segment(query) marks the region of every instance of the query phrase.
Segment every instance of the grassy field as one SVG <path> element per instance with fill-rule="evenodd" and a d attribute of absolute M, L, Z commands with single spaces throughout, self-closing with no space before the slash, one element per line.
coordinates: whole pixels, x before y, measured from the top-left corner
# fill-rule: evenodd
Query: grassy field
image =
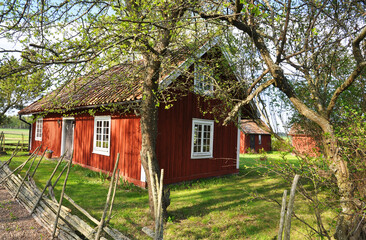
<path fill-rule="evenodd" d="M 28 145 L 29 131 L 28 129 L 12 129 L 0 128 L 0 133 L 3 132 L 5 137 L 5 148 L 8 149 L 14 149 L 16 144 L 19 142 L 25 147 L 29 146 Z M 6 144 L 10 144 L 10 146 L 8 145 Z"/>
<path fill-rule="evenodd" d="M 284 189 L 291 188 L 278 177 L 271 175 L 265 177 L 260 175 L 254 167 L 261 156 L 257 154 L 246 154 L 241 156 L 240 169 L 240 174 L 219 178 L 206 179 L 194 182 L 171 186 L 171 205 L 168 209 L 170 215 L 165 227 L 164 238 L 169 239 L 273 239 L 277 234 L 280 210 L 278 204 L 263 199 L 262 197 L 274 199 L 280 202 Z M 133 239 L 150 239 L 140 230 L 145 226 L 152 226 L 153 222 L 148 215 L 148 196 L 147 191 L 126 183 L 121 182 L 117 192 L 114 208 L 114 215 L 111 222 L 113 226 Z M 66 193 L 89 212 L 97 218 L 101 217 L 108 189 L 109 182 L 105 179 L 105 175 L 90 171 L 74 164 L 69 178 Z M 55 161 L 45 160 L 35 175 L 35 180 L 40 187 L 44 185 L 55 165 Z M 304 200 L 298 195 L 295 201 L 295 209 L 296 213 L 310 223 L 314 223 L 314 218 L 311 214 L 311 210 L 304 204 Z M 297 220 L 292 221 L 292 239 L 303 239 L 308 230 Z M 27 156 L 22 156 L 14 159 L 10 166 L 14 168 L 25 160 Z M 279 153 L 267 154 L 268 159 L 277 159 L 281 157 Z M 326 212 L 326 220 L 331 222 L 333 212 Z M 289 154 L 288 160 L 296 165 L 297 160 Z M 59 194 L 62 183 L 60 182 L 55 192 Z M 65 199 L 64 204 L 71 208 Z M 8 159 L 3 156 L 0 160 Z M 72 211 L 77 215 L 77 210 Z"/>

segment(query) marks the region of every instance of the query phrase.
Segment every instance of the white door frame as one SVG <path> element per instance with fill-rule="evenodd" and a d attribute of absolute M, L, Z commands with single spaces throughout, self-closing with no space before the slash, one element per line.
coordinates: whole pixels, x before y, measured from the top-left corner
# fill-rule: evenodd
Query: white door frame
<path fill-rule="evenodd" d="M 237 137 L 237 154 L 236 165 L 236 169 L 239 169 L 240 161 L 240 149 L 241 133 L 241 123 L 240 119 L 241 121 L 240 112 L 239 114 L 238 120 Z"/>
<path fill-rule="evenodd" d="M 62 117 L 62 129 L 61 144 L 61 155 L 63 155 L 65 151 L 65 124 L 66 120 L 75 120 L 75 118 L 73 117 Z M 74 132 L 74 127 L 73 129 L 73 134 Z"/>

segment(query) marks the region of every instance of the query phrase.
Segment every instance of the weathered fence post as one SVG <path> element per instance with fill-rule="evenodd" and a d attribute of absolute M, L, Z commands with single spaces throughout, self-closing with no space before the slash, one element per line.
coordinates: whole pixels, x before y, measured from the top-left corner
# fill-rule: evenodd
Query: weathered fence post
<path fill-rule="evenodd" d="M 148 235 L 156 240 L 164 239 L 163 238 L 163 227 L 162 206 L 163 184 L 164 169 L 161 169 L 160 179 L 160 183 L 157 174 L 154 175 L 152 172 L 152 157 L 149 152 L 148 154 L 148 167 L 150 178 L 152 195 L 153 195 L 154 208 L 155 226 L 155 232 L 154 232 L 145 226 L 142 230 Z"/>
<path fill-rule="evenodd" d="M 17 171 L 19 170 L 21 171 L 26 164 L 27 164 L 29 160 L 33 158 L 35 154 L 33 152 L 32 155 L 23 163 L 16 168 L 10 173 L 3 178 L 0 182 L 0 184 L 3 182 L 9 177 Z M 37 152 L 38 147 L 36 150 Z"/>
<path fill-rule="evenodd" d="M 33 159 L 33 160 L 30 165 L 23 179 L 22 180 L 22 181 L 19 186 L 14 197 L 14 199 L 18 196 L 19 192 L 25 181 L 28 176 L 32 166 L 33 166 L 34 163 L 37 157 L 38 151 L 39 153 L 40 147 L 37 151 L 37 153 L 36 153 L 34 158 Z"/>
<path fill-rule="evenodd" d="M 111 202 L 109 212 L 107 218 L 106 223 L 107 225 L 110 221 L 112 216 L 112 213 L 114 202 L 116 192 L 119 179 L 119 174 L 120 170 L 118 168 L 117 173 L 117 177 L 115 179 L 114 188 Z"/>
<path fill-rule="evenodd" d="M 31 209 L 31 214 L 33 214 L 37 206 L 42 198 L 43 195 L 45 191 L 50 184 L 52 179 L 56 172 L 63 159 L 65 155 L 63 155 L 60 159 L 51 175 L 46 184 L 43 190 L 37 200 L 32 210 Z"/>
<path fill-rule="evenodd" d="M 11 161 L 16 155 L 19 151 L 18 149 L 19 141 L 18 143 L 10 158 L 6 161 L 0 166 L 0 169 L 2 169 L 4 165 L 9 165 Z"/>
<path fill-rule="evenodd" d="M 285 222 L 284 231 L 284 240 L 290 240 L 290 236 L 291 220 L 292 213 L 293 211 L 294 203 L 296 188 L 300 176 L 297 174 L 296 174 L 293 181 L 290 193 L 290 196 L 288 204 Z"/>
<path fill-rule="evenodd" d="M 106 202 L 103 214 L 102 213 L 102 217 L 98 226 L 98 230 L 96 236 L 95 235 L 95 240 L 99 240 L 101 235 L 102 230 L 103 230 L 106 214 L 107 211 L 109 206 L 110 200 L 110 196 L 112 192 L 113 183 L 115 178 L 116 170 L 117 170 L 120 156 L 119 152 L 117 155 L 117 158 L 113 172 L 112 177 L 109 188 Z"/>
<path fill-rule="evenodd" d="M 281 213 L 280 218 L 280 223 L 279 227 L 278 238 L 276 239 L 281 240 L 282 240 L 283 229 L 285 221 L 286 206 L 287 190 L 284 190 L 282 201 Z"/>
<path fill-rule="evenodd" d="M 21 151 L 23 151 L 24 141 L 24 135 L 22 132 L 21 136 L 22 135 L 21 149 Z"/>
<path fill-rule="evenodd" d="M 2 147 L 2 151 L 5 152 L 4 146 L 5 144 L 5 136 L 3 130 L 0 135 L 0 150 Z"/>
<path fill-rule="evenodd" d="M 52 235 L 52 239 L 54 239 L 57 227 L 58 220 L 60 213 L 62 205 L 62 203 L 64 195 L 67 182 L 68 176 L 69 176 L 70 168 L 72 163 L 72 159 L 73 157 L 71 157 L 71 158 L 68 165 L 67 171 L 64 182 L 60 198 L 59 203 L 58 210 L 56 216 L 55 222 L 54 223 Z M 73 154 L 71 155 L 73 156 Z"/>
<path fill-rule="evenodd" d="M 41 157 L 35 168 L 33 172 L 30 176 L 30 178 L 33 178 L 35 174 L 35 173 L 38 168 L 40 164 L 40 163 L 44 157 L 45 154 L 48 148 L 47 146 Z"/>

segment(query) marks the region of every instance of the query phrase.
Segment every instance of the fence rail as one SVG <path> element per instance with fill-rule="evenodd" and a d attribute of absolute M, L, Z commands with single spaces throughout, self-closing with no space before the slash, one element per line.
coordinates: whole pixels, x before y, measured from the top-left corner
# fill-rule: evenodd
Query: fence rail
<path fill-rule="evenodd" d="M 28 150 L 28 144 L 29 146 L 28 138 L 28 134 L 21 133 L 5 132 L 1 132 L 0 134 L 1 138 L 0 145 L 0 151 L 6 152 L 7 151 L 13 151 L 19 143 L 19 147 L 21 151 L 25 151 Z"/>

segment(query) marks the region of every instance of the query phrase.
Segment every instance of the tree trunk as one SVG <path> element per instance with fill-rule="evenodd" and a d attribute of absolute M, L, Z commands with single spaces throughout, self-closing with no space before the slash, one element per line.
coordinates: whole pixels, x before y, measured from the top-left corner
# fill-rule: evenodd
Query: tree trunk
<path fill-rule="evenodd" d="M 156 94 L 158 91 L 159 69 L 160 71 L 161 61 L 147 57 L 146 59 L 147 73 L 144 80 L 143 87 L 143 100 L 141 104 L 141 134 L 142 138 L 141 159 L 142 164 L 145 171 L 147 184 L 148 185 L 150 214 L 154 217 L 154 204 L 150 179 L 150 174 L 148 168 L 148 154 L 151 154 L 152 158 L 152 170 L 153 174 L 157 174 L 160 180 L 160 169 L 158 160 L 156 156 L 156 140 L 158 129 L 158 115 L 157 98 Z M 170 203 L 169 195 L 169 191 L 163 190 L 163 217 L 167 216 L 167 212 L 166 210 Z"/>
<path fill-rule="evenodd" d="M 349 169 L 347 162 L 342 158 L 340 148 L 339 150 L 338 142 L 330 122 L 324 125 L 317 124 L 324 130 L 323 144 L 326 156 L 328 157 L 330 164 L 330 168 L 336 177 L 338 190 L 339 190 L 341 212 L 337 220 L 337 225 L 334 237 L 339 240 L 358 239 L 366 239 L 365 230 L 365 223 L 360 214 L 360 210 L 355 203 L 355 187 L 350 176 Z"/>
<path fill-rule="evenodd" d="M 289 99 L 297 110 L 308 119 L 312 121 L 322 128 L 323 132 L 326 137 L 324 140 L 325 153 L 329 161 L 330 167 L 337 180 L 337 184 L 340 198 L 341 215 L 338 219 L 337 225 L 337 229 L 335 234 L 335 238 L 340 240 L 347 239 L 359 239 L 364 236 L 362 231 L 364 229 L 365 223 L 357 213 L 357 208 L 354 202 L 354 188 L 349 173 L 347 162 L 342 159 L 332 125 L 328 119 L 307 107 L 296 95 L 293 89 L 285 76 L 282 68 L 272 60 L 268 50 L 265 45 L 263 40 L 256 31 L 245 29 L 243 30 L 252 34 L 249 36 L 251 36 L 263 59 L 268 67 L 271 74 L 276 81 L 275 86 L 281 90 Z"/>
<path fill-rule="evenodd" d="M 347 239 L 358 239 L 360 231 L 356 231 L 355 224 L 363 229 L 364 223 L 359 221 L 359 216 L 355 215 L 357 209 L 353 203 L 354 191 L 350 178 L 347 164 L 339 154 L 336 137 L 335 138 L 333 128 L 329 120 L 310 109 L 297 97 L 293 89 L 286 78 L 281 67 L 272 60 L 263 40 L 256 31 L 244 29 L 251 34 L 251 36 L 255 44 L 259 50 L 262 57 L 268 67 L 271 74 L 276 81 L 275 86 L 281 90 L 289 99 L 297 110 L 301 114 L 321 127 L 326 137 L 324 141 L 325 152 L 329 160 L 330 166 L 337 180 L 337 185 L 339 190 L 341 213 L 341 215 L 338 219 L 335 237 L 340 240 Z"/>

